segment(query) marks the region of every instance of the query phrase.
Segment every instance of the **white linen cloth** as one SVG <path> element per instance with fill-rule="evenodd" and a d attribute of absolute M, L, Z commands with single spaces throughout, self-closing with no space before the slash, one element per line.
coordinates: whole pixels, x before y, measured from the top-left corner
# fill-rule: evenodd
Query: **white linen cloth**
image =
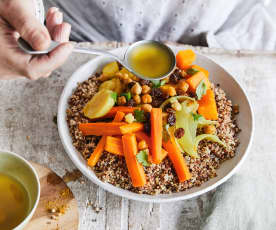
<path fill-rule="evenodd" d="M 101 42 L 110 40 L 117 41 L 132 42 L 143 39 L 151 39 L 165 41 L 172 41 L 194 45 L 200 45 L 212 47 L 219 47 L 227 49 L 246 49 L 275 50 L 276 46 L 276 30 L 270 17 L 263 5 L 265 3 L 261 0 L 233 0 L 229 1 L 207 0 L 146 0 L 142 1 L 126 0 L 44 0 L 46 9 L 51 6 L 56 6 L 63 11 L 65 20 L 69 22 L 72 26 L 72 30 L 71 39 L 77 41 L 86 41 Z"/>

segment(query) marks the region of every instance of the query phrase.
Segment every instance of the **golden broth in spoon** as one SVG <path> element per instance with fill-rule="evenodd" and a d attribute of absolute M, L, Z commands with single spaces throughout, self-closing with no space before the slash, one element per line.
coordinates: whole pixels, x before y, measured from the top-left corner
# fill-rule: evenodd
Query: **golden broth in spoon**
<path fill-rule="evenodd" d="M 143 76 L 150 78 L 157 78 L 162 76 L 168 73 L 169 72 L 172 65 L 172 61 L 170 55 L 168 54 L 168 50 L 159 45 L 158 45 L 150 43 L 148 44 L 140 45 L 136 47 L 134 47 L 129 55 L 129 58 L 128 58 L 130 66 L 134 71 Z"/>

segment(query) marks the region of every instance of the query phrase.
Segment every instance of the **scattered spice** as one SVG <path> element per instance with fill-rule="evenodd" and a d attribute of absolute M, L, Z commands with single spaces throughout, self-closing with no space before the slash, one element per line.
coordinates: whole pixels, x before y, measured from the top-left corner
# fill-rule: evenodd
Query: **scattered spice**
<path fill-rule="evenodd" d="M 82 174 L 78 169 L 74 169 L 72 172 L 68 171 L 67 171 L 63 177 L 62 177 L 65 183 L 69 183 L 69 182 L 78 180 L 82 175 Z"/>
<path fill-rule="evenodd" d="M 235 104 L 234 106 L 233 104 L 233 112 L 235 115 L 239 113 L 239 105 Z"/>
<path fill-rule="evenodd" d="M 48 175 L 47 178 L 47 183 L 54 185 L 60 184 L 62 181 L 62 179 L 54 173 L 52 173 Z"/>
<path fill-rule="evenodd" d="M 65 188 L 61 190 L 60 193 L 60 198 L 63 199 L 68 199 L 73 198 L 73 195 L 70 189 L 69 188 Z"/>

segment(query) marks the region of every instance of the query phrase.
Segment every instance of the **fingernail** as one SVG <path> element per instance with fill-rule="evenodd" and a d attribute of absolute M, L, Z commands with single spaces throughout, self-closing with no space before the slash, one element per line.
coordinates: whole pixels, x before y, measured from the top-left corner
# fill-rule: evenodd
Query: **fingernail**
<path fill-rule="evenodd" d="M 51 7 L 50 10 L 53 12 L 59 11 L 59 8 L 55 7 Z"/>
<path fill-rule="evenodd" d="M 48 20 L 51 15 L 55 12 L 59 11 L 59 8 L 55 7 L 51 7 L 48 11 L 47 13 L 46 20 Z"/>
<path fill-rule="evenodd" d="M 57 25 L 62 23 L 63 19 L 63 13 L 62 13 L 58 11 L 56 12 L 55 12 L 53 20 L 56 25 L 57 23 Z"/>

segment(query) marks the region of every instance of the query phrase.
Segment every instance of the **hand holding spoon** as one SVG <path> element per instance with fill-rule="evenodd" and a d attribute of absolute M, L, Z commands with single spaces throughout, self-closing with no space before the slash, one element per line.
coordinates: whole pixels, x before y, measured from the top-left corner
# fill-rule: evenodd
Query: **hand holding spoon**
<path fill-rule="evenodd" d="M 128 47 L 124 55 L 123 59 L 109 52 L 103 50 L 97 49 L 74 47 L 73 52 L 88 54 L 105 55 L 113 58 L 122 64 L 126 68 L 135 75 L 140 78 L 147 80 L 159 80 L 164 78 L 171 74 L 175 67 L 176 63 L 175 55 L 171 49 L 167 46 L 162 43 L 156 41 L 148 40 L 143 40 L 134 43 Z M 39 51 L 33 50 L 31 46 L 27 42 L 19 37 L 18 42 L 19 47 L 25 52 L 32 55 L 37 55 L 46 54 L 50 52 L 60 44 L 60 43 L 53 40 L 47 50 Z"/>

